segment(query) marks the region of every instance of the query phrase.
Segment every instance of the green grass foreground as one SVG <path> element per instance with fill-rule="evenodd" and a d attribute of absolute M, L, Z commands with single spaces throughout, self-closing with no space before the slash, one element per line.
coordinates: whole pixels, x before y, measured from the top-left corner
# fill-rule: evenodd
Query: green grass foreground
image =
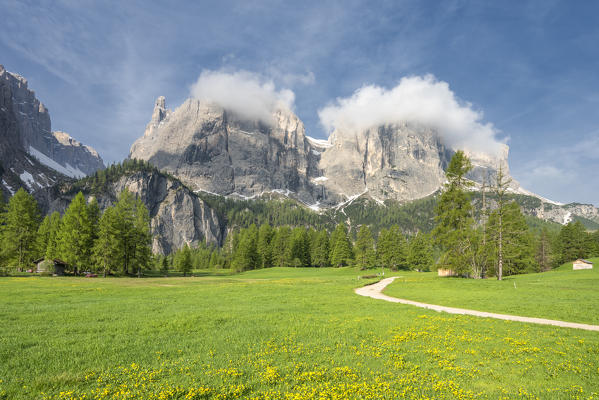
<path fill-rule="evenodd" d="M 417 274 L 411 273 L 404 274 L 385 289 L 384 293 L 390 296 L 434 304 L 491 312 L 599 325 L 599 258 L 593 258 L 594 268 L 590 270 L 572 270 L 572 263 L 568 263 L 555 270 L 545 272 L 505 277 L 501 283 L 495 279 L 476 280 L 446 277 L 438 277 L 436 273 Z"/>
<path fill-rule="evenodd" d="M 599 398 L 599 334 L 593 332 L 445 314 L 358 296 L 352 290 L 367 282 L 356 277 L 364 273 L 353 269 L 273 269 L 226 276 L 183 278 L 0 278 L 0 399 L 178 399 L 237 398 L 284 399 L 407 398 L 412 399 L 525 398 Z M 547 299 L 535 299 L 535 309 L 541 311 L 553 304 Z M 422 275 L 437 285 L 431 275 L 407 274 L 413 280 Z M 466 280 L 459 285 L 492 283 Z M 580 291 L 580 301 L 585 302 L 586 291 Z M 453 293 L 466 296 L 461 288 Z M 497 302 L 512 301 L 501 296 Z"/>

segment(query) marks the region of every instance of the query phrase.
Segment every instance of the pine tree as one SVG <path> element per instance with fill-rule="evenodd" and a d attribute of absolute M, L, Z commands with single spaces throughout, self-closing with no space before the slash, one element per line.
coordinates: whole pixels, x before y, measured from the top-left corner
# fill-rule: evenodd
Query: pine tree
<path fill-rule="evenodd" d="M 587 236 L 586 229 L 580 221 L 576 221 L 574 222 L 570 222 L 561 228 L 558 238 L 558 244 L 557 248 L 559 253 L 558 259 L 559 265 L 576 260 L 578 258 L 584 258 L 588 256 L 587 247 Z"/>
<path fill-rule="evenodd" d="M 311 262 L 310 253 L 310 243 L 308 234 L 305 228 L 301 227 L 297 227 L 292 231 L 291 240 L 291 259 L 294 266 L 303 267 L 309 267 Z"/>
<path fill-rule="evenodd" d="M 503 207 L 497 209 L 492 212 L 489 217 L 489 240 L 493 250 L 496 269 L 495 273 L 498 275 L 512 275 L 536 270 L 536 263 L 534 257 L 534 240 L 519 206 L 514 200 L 503 204 Z"/>
<path fill-rule="evenodd" d="M 277 267 L 283 267 L 291 265 L 291 229 L 287 226 L 280 226 L 276 231 L 272 240 L 273 265 Z"/>
<path fill-rule="evenodd" d="M 190 247 L 186 244 L 180 251 L 176 253 L 175 258 L 175 267 L 178 271 L 183 272 L 183 277 L 187 276 L 187 273 L 191 272 L 192 268 L 191 251 Z"/>
<path fill-rule="evenodd" d="M 536 261 L 539 266 L 540 272 L 544 272 L 550 270 L 552 265 L 552 258 L 551 241 L 548 230 L 545 228 L 543 228 L 540 233 L 539 237 L 537 241 L 536 250 Z"/>
<path fill-rule="evenodd" d="M 161 257 L 160 272 L 166 276 L 168 275 L 168 270 L 169 266 L 168 262 L 168 258 L 167 256 L 163 256 Z"/>
<path fill-rule="evenodd" d="M 472 207 L 467 189 L 473 185 L 465 176 L 472 168 L 472 164 L 462 150 L 455 153 L 451 160 L 446 172 L 447 183 L 444 185 L 443 192 L 439 198 L 436 208 L 436 225 L 433 231 L 433 235 L 444 252 L 439 263 L 445 268 L 453 270 L 456 274 L 467 276 L 472 274 L 472 266 L 475 256 L 474 221 L 472 217 Z"/>
<path fill-rule="evenodd" d="M 273 258 L 271 242 L 275 233 L 269 224 L 262 224 L 259 229 L 258 236 L 258 251 L 260 258 L 260 268 L 269 268 L 273 266 Z"/>
<path fill-rule="evenodd" d="M 36 254 L 37 231 L 40 223 L 40 215 L 37 203 L 33 197 L 21 187 L 10 199 L 3 217 L 2 238 L 2 242 L 6 258 L 16 266 L 21 271 L 30 266 Z"/>
<path fill-rule="evenodd" d="M 410 242 L 408 262 L 412 270 L 423 271 L 430 271 L 433 263 L 432 249 L 432 245 L 429 239 L 425 234 L 418 232 L 416 236 L 412 238 Z"/>
<path fill-rule="evenodd" d="M 385 229 L 381 230 L 377 244 L 377 257 L 380 263 L 383 267 L 387 267 L 393 270 L 404 269 L 409 269 L 408 257 L 409 253 L 408 244 L 405 237 L 397 225 L 393 225 L 389 230 Z"/>
<path fill-rule="evenodd" d="M 323 229 L 317 233 L 311 247 L 311 252 L 312 264 L 317 267 L 330 267 L 330 248 L 329 235 L 327 231 Z"/>
<path fill-rule="evenodd" d="M 91 265 L 91 255 L 93 243 L 93 229 L 84 195 L 80 191 L 71 202 L 62 219 L 62 224 L 58 240 L 60 257 L 73 267 L 75 273 L 82 268 L 89 268 Z"/>
<path fill-rule="evenodd" d="M 331 264 L 336 267 L 345 266 L 350 265 L 354 259 L 353 255 L 352 246 L 347 234 L 347 229 L 344 224 L 338 224 L 335 230 L 331 236 L 331 243 L 332 247 L 331 258 Z"/>
<path fill-rule="evenodd" d="M 233 256 L 232 267 L 238 271 L 242 271 L 256 269 L 260 264 L 260 258 L 257 250 L 258 234 L 258 229 L 254 223 L 248 229 L 242 230 L 239 244 L 237 247 Z"/>
<path fill-rule="evenodd" d="M 374 241 L 372 234 L 367 225 L 362 225 L 358 232 L 354 249 L 355 251 L 355 264 L 362 269 L 371 268 L 376 266 L 376 257 Z"/>

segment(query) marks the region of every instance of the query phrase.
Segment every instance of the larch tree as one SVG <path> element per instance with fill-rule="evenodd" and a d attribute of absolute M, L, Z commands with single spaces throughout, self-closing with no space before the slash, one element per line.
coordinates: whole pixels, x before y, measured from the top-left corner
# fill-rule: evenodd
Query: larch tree
<path fill-rule="evenodd" d="M 10 199 L 3 215 L 2 238 L 2 243 L 6 259 L 15 265 L 17 269 L 21 271 L 30 265 L 36 255 L 37 233 L 40 222 L 40 214 L 37 203 L 33 197 L 21 187 Z"/>
<path fill-rule="evenodd" d="M 91 258 L 93 243 L 93 228 L 85 198 L 80 191 L 71 202 L 69 206 L 66 210 L 62 219 L 62 224 L 58 240 L 60 257 L 70 265 L 72 266 L 75 273 L 84 268 L 89 268 L 91 265 Z"/>
<path fill-rule="evenodd" d="M 454 154 L 446 171 L 447 182 L 444 186 L 443 191 L 439 198 L 436 208 L 436 225 L 433 231 L 433 235 L 443 251 L 440 261 L 440 265 L 462 276 L 472 276 L 472 265 L 476 255 L 476 243 L 472 213 L 472 207 L 468 190 L 472 186 L 472 182 L 466 178 L 466 174 L 472 169 L 472 164 L 463 151 L 459 150 Z"/>
<path fill-rule="evenodd" d="M 504 247 L 505 243 L 504 238 L 506 229 L 504 220 L 506 211 L 506 206 L 508 202 L 507 194 L 511 180 L 503 171 L 502 165 L 500 165 L 497 174 L 493 191 L 496 197 L 497 205 L 497 209 L 492 212 L 489 221 L 489 234 L 493 237 L 494 245 L 496 249 L 497 262 L 496 263 L 497 267 L 496 274 L 498 280 L 502 280 L 503 274 L 504 254 Z M 491 224 L 491 216 L 493 219 L 493 224 Z"/>
<path fill-rule="evenodd" d="M 44 255 L 46 259 L 51 260 L 58 258 L 60 254 L 60 246 L 59 239 L 61 228 L 61 217 L 59 212 L 55 211 L 50 215 L 49 220 L 49 231 L 47 244 Z"/>
<path fill-rule="evenodd" d="M 117 239 L 115 235 L 116 218 L 115 209 L 112 207 L 108 207 L 101 216 L 99 221 L 96 240 L 94 244 L 93 252 L 94 262 L 97 267 L 96 270 L 101 268 L 104 278 L 113 269 L 118 268 L 117 260 L 118 256 L 116 251 L 117 247 Z"/>
<path fill-rule="evenodd" d="M 410 266 L 410 269 L 420 271 L 429 271 L 434 261 L 432 253 L 433 249 L 430 240 L 426 234 L 419 232 L 409 241 L 409 253 L 408 262 Z"/>

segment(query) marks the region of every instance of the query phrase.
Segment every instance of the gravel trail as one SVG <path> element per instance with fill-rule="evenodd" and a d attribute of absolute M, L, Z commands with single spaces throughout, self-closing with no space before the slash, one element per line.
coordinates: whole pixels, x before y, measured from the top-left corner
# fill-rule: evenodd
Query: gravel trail
<path fill-rule="evenodd" d="M 356 294 L 367 297 L 424 308 L 440 312 L 446 312 L 452 314 L 471 315 L 486 318 L 491 318 L 521 322 L 555 326 L 593 331 L 599 331 L 599 325 L 593 325 L 546 319 L 494 313 L 478 311 L 466 309 L 435 305 L 397 298 L 385 295 L 382 292 L 386 286 L 390 284 L 397 277 L 390 277 L 382 280 L 374 284 L 355 289 Z"/>

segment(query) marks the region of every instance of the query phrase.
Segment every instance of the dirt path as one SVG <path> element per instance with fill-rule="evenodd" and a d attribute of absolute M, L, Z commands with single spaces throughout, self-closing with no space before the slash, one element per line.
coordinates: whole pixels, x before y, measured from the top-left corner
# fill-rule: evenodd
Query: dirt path
<path fill-rule="evenodd" d="M 440 312 L 446 312 L 452 314 L 456 314 L 469 315 L 487 318 L 491 318 L 514 321 L 547 325 L 552 325 L 562 327 L 580 329 L 592 331 L 599 331 L 599 325 L 592 325 L 539 318 L 535 318 L 511 315 L 501 314 L 449 307 L 429 304 L 408 300 L 388 296 L 382 293 L 385 287 L 391 283 L 397 277 L 392 277 L 381 280 L 377 283 L 356 289 L 355 292 L 359 295 L 387 301 L 397 303 L 405 304 L 428 309 Z"/>

